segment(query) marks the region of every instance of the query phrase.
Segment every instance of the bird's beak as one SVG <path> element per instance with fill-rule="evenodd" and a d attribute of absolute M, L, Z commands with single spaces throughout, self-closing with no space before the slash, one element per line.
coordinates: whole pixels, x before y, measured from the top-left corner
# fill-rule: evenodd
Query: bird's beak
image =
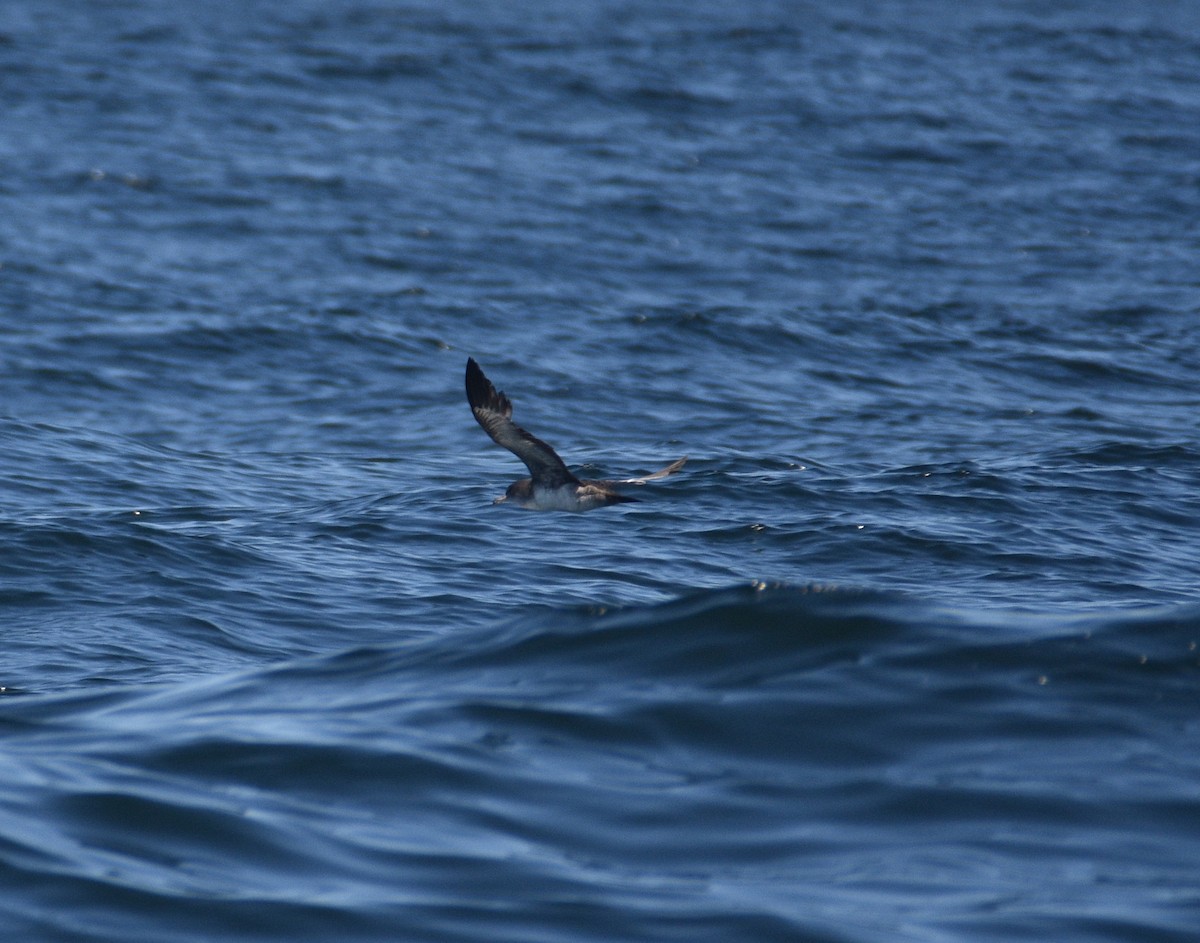
<path fill-rule="evenodd" d="M 507 495 L 501 495 L 493 499 L 493 505 L 504 503 L 507 499 Z"/>

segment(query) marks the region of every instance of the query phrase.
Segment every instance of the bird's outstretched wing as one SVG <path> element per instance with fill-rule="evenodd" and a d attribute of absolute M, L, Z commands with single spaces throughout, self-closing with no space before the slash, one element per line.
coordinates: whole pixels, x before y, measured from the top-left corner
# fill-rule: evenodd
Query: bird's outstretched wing
<path fill-rule="evenodd" d="M 664 478 L 679 471 L 684 465 L 689 457 L 685 456 L 667 466 L 649 475 L 629 479 L 605 480 L 602 484 L 609 485 L 642 485 L 648 482 Z"/>
<path fill-rule="evenodd" d="M 514 453 L 528 468 L 535 484 L 540 487 L 554 488 L 566 484 L 579 484 L 578 479 L 571 473 L 553 448 L 517 425 L 511 420 L 512 404 L 503 392 L 498 392 L 473 359 L 468 358 L 465 379 L 467 398 L 476 419 L 481 426 L 496 443 Z"/>

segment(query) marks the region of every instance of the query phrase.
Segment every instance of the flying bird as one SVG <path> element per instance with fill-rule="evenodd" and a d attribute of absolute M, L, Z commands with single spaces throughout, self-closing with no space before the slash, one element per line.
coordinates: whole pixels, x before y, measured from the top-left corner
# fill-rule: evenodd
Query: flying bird
<path fill-rule="evenodd" d="M 512 422 L 512 405 L 506 394 L 497 391 L 473 358 L 467 360 L 465 380 L 467 398 L 475 419 L 494 441 L 515 454 L 528 467 L 531 477 L 518 480 L 508 487 L 505 495 L 495 499 L 494 503 L 509 503 L 524 509 L 582 511 L 598 507 L 639 500 L 616 491 L 617 485 L 639 485 L 669 476 L 684 466 L 686 456 L 648 476 L 621 480 L 597 480 L 579 479 L 571 472 L 553 448 Z"/>

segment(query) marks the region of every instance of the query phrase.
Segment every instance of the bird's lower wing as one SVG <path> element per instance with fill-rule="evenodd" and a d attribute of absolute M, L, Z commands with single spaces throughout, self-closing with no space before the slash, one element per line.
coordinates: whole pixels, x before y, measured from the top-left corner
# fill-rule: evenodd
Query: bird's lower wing
<path fill-rule="evenodd" d="M 684 456 L 667 466 L 651 474 L 636 478 L 616 480 L 607 480 L 605 484 L 622 485 L 642 485 L 648 482 L 661 479 L 678 472 L 685 464 L 688 457 Z"/>

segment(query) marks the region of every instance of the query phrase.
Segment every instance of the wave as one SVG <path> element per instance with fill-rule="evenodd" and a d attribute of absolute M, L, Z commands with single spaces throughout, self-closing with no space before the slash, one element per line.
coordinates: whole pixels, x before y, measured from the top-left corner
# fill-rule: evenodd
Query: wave
<path fill-rule="evenodd" d="M 875 939 L 893 917 L 927 931 L 947 920 L 986 936 L 1027 919 L 1047 886 L 1055 886 L 1063 938 L 1081 938 L 1112 893 L 1124 893 L 1128 925 L 1182 933 L 1172 901 L 1194 900 L 1190 878 L 1200 846 L 1194 789 L 1200 763 L 1179 745 L 1194 735 L 1200 611 L 1194 608 L 1097 615 L 1010 617 L 940 609 L 910 598 L 850 590 L 754 585 L 693 594 L 659 606 L 538 611 L 515 619 L 181 683 L 5 699 L 0 714 L 6 761 L 0 773 L 0 909 L 30 933 L 75 933 L 83 913 L 102 914 L 86 939 L 128 939 L 133 926 L 164 939 L 254 938 L 264 927 L 295 939 L 662 939 Z M 1148 842 L 1157 849 L 1125 877 L 1131 848 Z"/>

